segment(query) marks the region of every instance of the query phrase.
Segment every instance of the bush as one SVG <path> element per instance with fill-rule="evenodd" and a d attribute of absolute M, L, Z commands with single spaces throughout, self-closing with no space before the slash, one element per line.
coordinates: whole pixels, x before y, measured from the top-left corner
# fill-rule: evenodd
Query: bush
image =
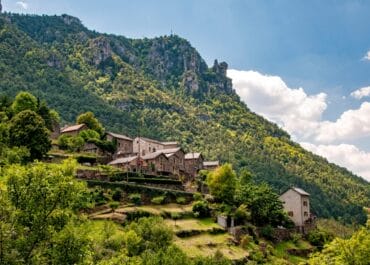
<path fill-rule="evenodd" d="M 115 201 L 109 203 L 109 207 L 111 208 L 113 212 L 119 207 L 119 202 Z"/>
<path fill-rule="evenodd" d="M 193 199 L 196 201 L 201 201 L 203 198 L 202 194 L 198 192 L 196 192 L 195 194 L 194 192 Z"/>
<path fill-rule="evenodd" d="M 176 200 L 177 203 L 180 204 L 186 204 L 186 198 L 184 197 L 177 197 Z"/>
<path fill-rule="evenodd" d="M 253 242 L 253 237 L 249 235 L 246 235 L 242 237 L 240 242 L 240 246 L 244 249 L 248 249 L 248 245 L 252 242 Z"/>
<path fill-rule="evenodd" d="M 141 194 L 135 193 L 134 194 L 130 194 L 129 196 L 129 200 L 136 205 L 140 205 L 141 203 Z"/>
<path fill-rule="evenodd" d="M 274 231 L 273 227 L 270 225 L 266 225 L 268 226 L 263 227 L 260 231 L 261 236 L 267 239 L 273 239 L 273 235 Z"/>
<path fill-rule="evenodd" d="M 198 217 L 202 218 L 205 217 L 209 217 L 211 212 L 207 202 L 202 200 L 203 201 L 196 201 L 193 205 L 192 210 L 195 216 Z"/>
<path fill-rule="evenodd" d="M 330 234 L 323 231 L 315 230 L 311 230 L 307 236 L 307 240 L 314 246 L 315 246 L 320 250 L 322 249 L 325 244 L 333 240 L 334 239 L 333 235 Z"/>
<path fill-rule="evenodd" d="M 152 198 L 151 202 L 154 204 L 155 204 L 159 205 L 164 203 L 165 199 L 165 196 L 158 196 L 153 198 Z"/>
<path fill-rule="evenodd" d="M 120 188 L 116 188 L 118 189 L 115 189 L 112 195 L 112 199 L 115 201 L 120 201 L 122 198 L 122 190 Z"/>

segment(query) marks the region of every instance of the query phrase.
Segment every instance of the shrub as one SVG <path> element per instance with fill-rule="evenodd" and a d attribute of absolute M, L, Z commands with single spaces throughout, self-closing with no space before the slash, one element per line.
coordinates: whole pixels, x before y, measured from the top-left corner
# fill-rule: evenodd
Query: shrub
<path fill-rule="evenodd" d="M 194 192 L 193 199 L 196 201 L 201 201 L 203 198 L 202 194 L 198 192 L 196 192 L 195 194 Z"/>
<path fill-rule="evenodd" d="M 151 202 L 154 204 L 155 204 L 159 205 L 164 203 L 165 197 L 166 196 L 158 196 L 153 198 L 152 198 Z"/>
<path fill-rule="evenodd" d="M 119 202 L 115 201 L 109 203 L 109 207 L 111 208 L 113 212 L 119 207 Z"/>
<path fill-rule="evenodd" d="M 196 201 L 193 205 L 192 210 L 195 216 L 198 217 L 202 218 L 205 217 L 209 217 L 211 212 L 207 202 L 202 200 L 203 201 Z"/>
<path fill-rule="evenodd" d="M 271 225 L 266 225 L 268 226 L 264 226 L 260 231 L 261 236 L 267 239 L 273 239 L 273 236 L 274 230 Z"/>
<path fill-rule="evenodd" d="M 184 197 L 177 197 L 176 200 L 177 203 L 180 204 L 185 204 L 186 202 L 186 198 Z"/>
<path fill-rule="evenodd" d="M 291 236 L 290 236 L 293 243 L 297 243 L 302 237 L 301 234 L 297 233 L 292 233 Z"/>
<path fill-rule="evenodd" d="M 307 236 L 307 240 L 314 246 L 315 246 L 320 250 L 322 249 L 325 244 L 333 240 L 334 237 L 330 234 L 323 231 L 315 230 L 311 230 Z"/>
<path fill-rule="evenodd" d="M 141 203 L 141 194 L 135 193 L 134 194 L 130 194 L 129 196 L 129 200 L 136 205 L 140 205 Z"/>
<path fill-rule="evenodd" d="M 253 242 L 253 237 L 249 235 L 246 235 L 242 237 L 240 242 L 240 246 L 244 249 L 248 249 L 248 245 L 252 242 Z"/>
<path fill-rule="evenodd" d="M 115 189 L 112 195 L 112 199 L 115 201 L 120 201 L 122 198 L 122 190 L 120 188 L 116 188 L 118 189 Z"/>

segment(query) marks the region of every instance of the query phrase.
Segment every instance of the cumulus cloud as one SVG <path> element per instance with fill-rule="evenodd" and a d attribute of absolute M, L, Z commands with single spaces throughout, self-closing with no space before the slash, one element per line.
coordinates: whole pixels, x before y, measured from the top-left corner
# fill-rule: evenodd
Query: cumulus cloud
<path fill-rule="evenodd" d="M 370 86 L 368 87 L 364 87 L 354 91 L 350 94 L 353 98 L 358 99 L 363 99 L 361 98 L 370 96 Z"/>
<path fill-rule="evenodd" d="M 370 60 L 370 51 L 368 51 L 363 58 L 363 60 Z"/>
<path fill-rule="evenodd" d="M 354 173 L 361 176 L 370 182 L 370 168 L 369 164 L 370 158 L 370 153 L 361 150 L 355 146 L 347 144 L 333 145 L 316 145 L 309 143 L 300 143 L 304 148 L 313 152 L 321 156 L 325 157 L 331 162 L 345 167 L 350 170 Z"/>
<path fill-rule="evenodd" d="M 361 150 L 357 147 L 348 143 L 352 142 L 357 139 L 370 137 L 370 102 L 363 102 L 358 109 L 348 110 L 342 113 L 340 117 L 334 121 L 322 120 L 322 115 L 327 107 L 327 95 L 323 93 L 312 95 L 307 94 L 303 88 L 290 88 L 280 77 L 265 75 L 255 71 L 247 71 L 229 70 L 228 75 L 233 81 L 234 88 L 243 101 L 247 104 L 250 109 L 272 121 L 277 123 L 291 134 L 297 142 L 303 142 L 303 146 L 313 152 L 326 158 L 330 161 L 342 166 L 346 167 L 356 173 L 370 180 L 370 153 Z"/>
<path fill-rule="evenodd" d="M 279 76 L 274 76 L 264 75 L 258 72 L 252 71 L 247 71 L 229 70 L 228 75 L 233 81 L 234 88 L 243 101 L 254 111 L 277 123 L 291 134 L 297 138 L 308 138 L 317 128 L 321 119 L 322 113 L 327 109 L 326 97 L 326 93 L 320 93 L 316 95 L 308 95 L 303 88 L 292 89 L 288 87 L 284 81 Z"/>
<path fill-rule="evenodd" d="M 361 104 L 359 109 L 345 111 L 335 122 L 325 121 L 320 123 L 318 129 L 316 133 L 315 140 L 319 142 L 325 143 L 329 143 L 337 141 L 345 141 L 362 138 L 370 136 L 370 102 L 365 102 Z"/>
<path fill-rule="evenodd" d="M 28 3 L 27 3 L 24 1 L 19 1 L 15 3 L 17 4 L 16 5 L 25 10 L 29 9 L 28 8 Z"/>

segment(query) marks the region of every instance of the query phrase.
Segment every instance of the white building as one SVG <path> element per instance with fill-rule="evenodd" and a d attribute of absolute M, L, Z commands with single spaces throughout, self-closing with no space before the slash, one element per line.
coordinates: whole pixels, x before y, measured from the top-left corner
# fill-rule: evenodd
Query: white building
<path fill-rule="evenodd" d="M 293 187 L 282 194 L 279 198 L 283 203 L 284 209 L 288 214 L 288 215 L 297 227 L 303 227 L 310 218 L 310 205 L 309 198 L 310 194 L 299 188 Z"/>

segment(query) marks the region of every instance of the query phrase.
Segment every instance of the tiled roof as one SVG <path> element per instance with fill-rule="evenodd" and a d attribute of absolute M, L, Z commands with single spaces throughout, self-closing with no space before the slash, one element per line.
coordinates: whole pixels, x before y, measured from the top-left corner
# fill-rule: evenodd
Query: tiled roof
<path fill-rule="evenodd" d="M 86 125 L 84 124 L 79 124 L 77 125 L 69 126 L 62 129 L 61 132 L 62 133 L 76 131 L 80 129 Z"/>

